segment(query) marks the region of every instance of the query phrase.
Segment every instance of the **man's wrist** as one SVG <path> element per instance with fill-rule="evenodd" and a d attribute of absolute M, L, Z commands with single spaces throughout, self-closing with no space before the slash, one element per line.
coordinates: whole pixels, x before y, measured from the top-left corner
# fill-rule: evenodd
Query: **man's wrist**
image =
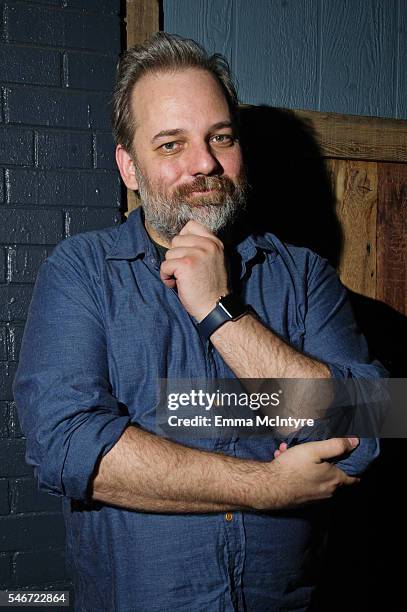
<path fill-rule="evenodd" d="M 248 321 L 253 322 L 258 319 L 254 310 L 248 312 L 237 320 L 235 321 L 231 320 L 225 323 L 214 331 L 211 335 L 210 340 L 212 344 L 216 344 L 217 341 L 225 338 L 225 340 L 233 329 L 233 333 L 239 333 L 248 326 Z"/>
<path fill-rule="evenodd" d="M 216 330 L 227 323 L 237 321 L 252 310 L 250 306 L 246 304 L 236 295 L 232 293 L 227 294 L 219 297 L 214 308 L 201 320 L 197 324 L 200 335 L 204 340 L 208 340 Z"/>
<path fill-rule="evenodd" d="M 212 301 L 210 304 L 203 307 L 200 310 L 194 317 L 195 320 L 198 325 L 204 320 L 209 313 L 213 311 L 214 307 L 215 309 L 218 301 Z"/>

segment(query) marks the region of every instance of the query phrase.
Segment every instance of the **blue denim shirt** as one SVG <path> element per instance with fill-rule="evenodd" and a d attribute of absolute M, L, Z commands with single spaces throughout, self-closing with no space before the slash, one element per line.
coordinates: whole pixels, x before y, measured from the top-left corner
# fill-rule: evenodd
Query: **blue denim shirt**
<path fill-rule="evenodd" d="M 21 424 L 27 439 L 27 462 L 34 466 L 40 490 L 62 497 L 67 535 L 67 554 L 75 586 L 76 610 L 83 612 L 202 611 L 256 610 L 304 610 L 308 604 L 315 582 L 315 573 L 323 546 L 327 504 L 318 504 L 283 512 L 234 512 L 231 521 L 222 514 L 172 514 L 135 512 L 88 500 L 88 485 L 99 457 L 108 452 L 131 422 L 153 432 L 158 378 L 229 378 L 235 376 L 215 349 L 209 350 L 174 290 L 169 289 L 160 281 L 158 255 L 146 232 L 139 208 L 120 226 L 79 234 L 60 243 L 39 270 L 28 317 L 14 389 Z M 365 339 L 357 330 L 344 289 L 328 262 L 307 249 L 283 244 L 274 235 L 248 236 L 237 245 L 243 298 L 254 307 L 262 321 L 298 349 L 327 363 L 335 377 L 376 377 L 385 374 L 377 363 L 369 360 Z M 275 440 L 225 438 L 200 440 L 198 446 L 243 458 L 272 461 Z M 357 449 L 337 465 L 350 474 L 361 473 L 378 453 L 378 441 L 364 438 Z"/>

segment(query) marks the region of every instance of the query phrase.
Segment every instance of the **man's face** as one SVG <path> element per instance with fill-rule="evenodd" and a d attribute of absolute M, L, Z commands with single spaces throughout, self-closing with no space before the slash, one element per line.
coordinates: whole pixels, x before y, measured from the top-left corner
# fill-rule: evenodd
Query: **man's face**
<path fill-rule="evenodd" d="M 179 232 L 188 220 L 193 219 L 202 223 L 210 230 L 216 233 L 230 222 L 244 205 L 246 183 L 240 146 L 236 138 L 227 102 L 219 85 L 211 74 L 202 70 L 190 69 L 171 73 L 159 73 L 142 77 L 132 91 L 132 110 L 136 125 L 132 156 L 135 166 L 135 177 L 147 225 L 168 241 Z"/>

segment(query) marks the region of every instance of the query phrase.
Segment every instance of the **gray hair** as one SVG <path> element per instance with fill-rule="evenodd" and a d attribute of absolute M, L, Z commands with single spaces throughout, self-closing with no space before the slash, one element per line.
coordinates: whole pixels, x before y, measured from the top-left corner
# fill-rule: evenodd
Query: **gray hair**
<path fill-rule="evenodd" d="M 117 68 L 116 82 L 112 102 L 112 121 L 113 133 L 116 144 L 122 145 L 127 152 L 131 153 L 134 136 L 135 124 L 131 111 L 131 94 L 136 83 L 142 76 L 151 73 L 176 71 L 181 69 L 194 68 L 205 70 L 213 75 L 219 84 L 226 98 L 232 118 L 236 121 L 238 102 L 237 93 L 227 60 L 220 54 L 209 55 L 203 47 L 194 41 L 180 36 L 163 32 L 157 32 L 147 39 L 144 43 L 138 44 L 122 53 Z"/>

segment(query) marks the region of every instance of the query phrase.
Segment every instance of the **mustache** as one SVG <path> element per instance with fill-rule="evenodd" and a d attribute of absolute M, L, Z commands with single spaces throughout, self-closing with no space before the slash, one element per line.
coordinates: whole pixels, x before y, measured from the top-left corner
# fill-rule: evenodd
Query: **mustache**
<path fill-rule="evenodd" d="M 233 181 L 228 177 L 220 177 L 198 176 L 193 182 L 179 186 L 174 192 L 174 196 L 179 197 L 184 197 L 189 195 L 196 191 L 206 192 L 205 191 L 215 190 L 226 195 L 232 195 L 236 191 L 236 187 Z"/>

